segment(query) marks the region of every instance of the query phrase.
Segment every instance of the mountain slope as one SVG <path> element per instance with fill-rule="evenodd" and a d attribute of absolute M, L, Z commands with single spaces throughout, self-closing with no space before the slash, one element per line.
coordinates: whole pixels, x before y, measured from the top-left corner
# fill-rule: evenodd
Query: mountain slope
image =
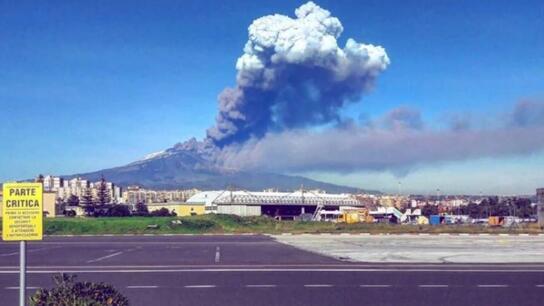
<path fill-rule="evenodd" d="M 348 192 L 361 192 L 360 189 L 321 182 L 302 177 L 262 172 L 239 171 L 220 168 L 211 161 L 217 149 L 209 144 L 192 139 L 186 142 L 178 144 L 171 148 L 161 152 L 151 154 L 146 158 L 124 166 L 107 169 L 89 173 L 76 174 L 68 177 L 81 177 L 91 180 L 98 180 L 103 175 L 106 179 L 122 186 L 133 185 L 140 185 L 148 188 L 163 189 L 195 188 L 202 189 L 223 189 L 231 187 L 255 191 L 270 188 L 288 191 L 297 189 L 303 186 L 308 189 L 320 189 L 335 193 Z"/>

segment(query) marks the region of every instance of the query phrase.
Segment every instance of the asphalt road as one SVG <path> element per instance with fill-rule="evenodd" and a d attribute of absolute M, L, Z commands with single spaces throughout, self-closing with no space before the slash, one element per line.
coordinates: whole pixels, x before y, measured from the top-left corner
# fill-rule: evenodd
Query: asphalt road
<path fill-rule="evenodd" d="M 80 280 L 101 281 L 110 283 L 127 295 L 133 305 L 230 305 L 235 306 L 252 305 L 418 305 L 544 305 L 544 264 L 411 264 L 349 263 L 284 245 L 267 236 L 159 236 L 153 237 L 96 237 L 48 238 L 42 242 L 28 243 L 28 294 L 32 293 L 36 287 L 51 287 L 51 275 L 62 272 L 77 274 Z M 0 247 L 0 305 L 16 305 L 18 290 L 18 244 L 1 242 Z"/>

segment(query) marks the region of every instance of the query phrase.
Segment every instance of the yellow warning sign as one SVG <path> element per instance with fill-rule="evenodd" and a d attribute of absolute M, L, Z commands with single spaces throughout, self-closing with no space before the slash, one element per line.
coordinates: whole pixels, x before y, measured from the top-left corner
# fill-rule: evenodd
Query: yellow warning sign
<path fill-rule="evenodd" d="M 11 241 L 32 240 L 42 240 L 43 234 L 43 190 L 42 183 L 4 183 L 3 188 L 2 215 L 2 236 L 3 240 Z"/>

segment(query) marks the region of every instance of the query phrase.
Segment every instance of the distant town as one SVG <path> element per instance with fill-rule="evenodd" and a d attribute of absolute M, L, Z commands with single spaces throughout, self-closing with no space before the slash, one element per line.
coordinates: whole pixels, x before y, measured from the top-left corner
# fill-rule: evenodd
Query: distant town
<path fill-rule="evenodd" d="M 44 193 L 44 213 L 46 217 L 67 217 L 86 216 L 90 217 L 113 216 L 187 216 L 213 213 L 243 216 L 267 216 L 280 220 L 322 221 L 357 223 L 461 224 L 487 224 L 495 226 L 513 226 L 517 224 L 543 221 L 542 210 L 537 208 L 544 206 L 544 188 L 537 189 L 535 196 L 446 195 L 442 195 L 438 189 L 434 195 L 368 194 L 333 194 L 318 190 L 306 190 L 302 187 L 291 191 L 278 191 L 273 188 L 261 191 L 237 190 L 233 189 L 217 190 L 182 189 L 172 190 L 154 190 L 135 185 L 124 188 L 104 178 L 93 182 L 80 177 L 66 178 L 50 175 L 39 175 L 34 181 L 43 183 Z"/>

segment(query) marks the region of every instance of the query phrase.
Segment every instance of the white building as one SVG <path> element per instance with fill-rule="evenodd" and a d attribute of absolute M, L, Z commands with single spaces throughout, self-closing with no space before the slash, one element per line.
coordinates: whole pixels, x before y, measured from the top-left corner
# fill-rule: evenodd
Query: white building
<path fill-rule="evenodd" d="M 332 209 L 339 209 L 343 207 L 364 207 L 365 205 L 359 201 L 354 196 L 347 194 L 329 194 L 320 192 L 306 191 L 284 192 L 258 192 L 218 190 L 220 191 L 208 191 L 197 193 L 187 201 L 187 203 L 200 204 L 205 204 L 207 213 L 233 214 L 243 216 L 251 216 L 266 215 L 276 217 L 282 219 L 293 219 L 306 214 L 313 214 L 318 207 Z"/>
<path fill-rule="evenodd" d="M 199 191 L 195 189 L 191 189 L 185 190 L 181 189 L 177 190 L 150 190 L 142 188 L 138 186 L 129 186 L 124 194 L 123 200 L 124 198 L 125 203 L 133 205 L 140 203 L 144 203 L 148 204 L 155 203 L 182 202 L 188 201 L 187 200 Z"/>
<path fill-rule="evenodd" d="M 59 190 L 59 188 L 63 187 L 64 183 L 63 179 L 59 177 L 48 175 L 43 178 L 43 183 L 44 191 L 49 192 L 49 191 L 53 191 L 55 192 Z"/>
<path fill-rule="evenodd" d="M 82 198 L 88 188 L 91 188 L 91 192 L 95 198 L 97 194 L 97 189 L 101 181 L 92 183 L 87 180 L 78 177 L 69 180 L 65 180 L 60 177 L 48 175 L 43 178 L 44 191 L 56 192 L 56 197 L 66 201 L 72 195 Z M 124 203 L 122 189 L 111 182 L 106 182 L 107 189 L 113 203 Z"/>

